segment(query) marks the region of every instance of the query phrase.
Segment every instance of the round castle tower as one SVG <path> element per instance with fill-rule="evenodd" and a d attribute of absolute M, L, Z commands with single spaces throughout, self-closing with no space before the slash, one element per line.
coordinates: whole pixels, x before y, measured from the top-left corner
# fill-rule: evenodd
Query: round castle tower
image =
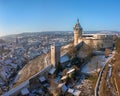
<path fill-rule="evenodd" d="M 80 38 L 82 38 L 82 28 L 79 22 L 79 19 L 77 19 L 77 22 L 74 27 L 74 46 L 75 46 L 79 43 L 78 40 Z"/>

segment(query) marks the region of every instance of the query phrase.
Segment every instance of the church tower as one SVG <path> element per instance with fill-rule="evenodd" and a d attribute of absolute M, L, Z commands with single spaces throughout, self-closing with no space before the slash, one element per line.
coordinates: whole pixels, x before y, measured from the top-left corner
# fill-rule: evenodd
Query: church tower
<path fill-rule="evenodd" d="M 60 44 L 55 44 L 51 45 L 51 64 L 55 67 L 57 67 L 59 62 L 60 62 Z"/>
<path fill-rule="evenodd" d="M 74 45 L 75 47 L 78 43 L 78 39 L 81 38 L 82 38 L 82 28 L 79 22 L 79 19 L 77 19 L 77 22 L 74 27 Z"/>

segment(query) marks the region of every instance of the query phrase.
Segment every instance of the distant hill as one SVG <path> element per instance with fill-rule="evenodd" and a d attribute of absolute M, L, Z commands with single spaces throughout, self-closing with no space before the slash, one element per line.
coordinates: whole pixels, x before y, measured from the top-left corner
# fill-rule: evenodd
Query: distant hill
<path fill-rule="evenodd" d="M 0 39 L 0 44 L 3 43 L 7 43 L 2 39 Z"/>
<path fill-rule="evenodd" d="M 113 31 L 103 30 L 101 31 L 85 31 L 82 33 L 89 34 L 120 34 L 120 31 Z"/>
<path fill-rule="evenodd" d="M 37 35 L 36 36 L 40 34 L 60 34 L 64 33 L 65 34 L 69 33 L 73 33 L 73 31 L 44 31 L 40 32 L 24 32 L 19 34 L 15 34 L 7 35 L 0 38 L 7 40 L 5 39 L 10 39 L 15 38 L 21 36 L 30 36 L 35 35 L 33 36 Z M 110 31 L 106 30 L 102 30 L 100 31 L 83 31 L 83 34 L 120 34 L 120 31 Z"/>

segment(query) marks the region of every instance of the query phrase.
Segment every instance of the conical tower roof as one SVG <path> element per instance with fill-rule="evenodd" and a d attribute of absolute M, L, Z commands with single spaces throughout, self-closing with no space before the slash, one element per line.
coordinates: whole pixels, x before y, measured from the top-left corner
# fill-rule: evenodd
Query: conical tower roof
<path fill-rule="evenodd" d="M 78 29 L 82 30 L 82 28 L 79 22 L 79 19 L 77 19 L 77 23 L 75 24 L 74 29 Z"/>

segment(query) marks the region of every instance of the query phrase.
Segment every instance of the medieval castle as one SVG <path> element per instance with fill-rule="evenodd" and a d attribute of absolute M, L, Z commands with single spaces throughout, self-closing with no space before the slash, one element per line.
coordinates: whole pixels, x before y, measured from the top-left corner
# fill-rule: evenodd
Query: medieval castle
<path fill-rule="evenodd" d="M 80 42 L 84 42 L 86 44 L 91 46 L 96 49 L 101 48 L 112 48 L 114 43 L 113 38 L 114 40 L 114 35 L 102 34 L 82 34 L 83 29 L 82 28 L 79 22 L 79 18 L 77 21 L 77 22 L 74 27 L 74 46 L 78 45 Z"/>
<path fill-rule="evenodd" d="M 93 49 L 102 49 L 109 48 L 113 48 L 114 44 L 114 35 L 102 34 L 82 34 L 83 29 L 80 24 L 79 22 L 79 18 L 77 21 L 77 22 L 74 27 L 74 41 L 73 39 L 74 43 L 74 46 L 76 46 L 83 42 L 87 45 L 91 46 Z M 51 64 L 56 67 L 58 64 L 60 60 L 60 45 L 58 44 L 55 44 L 51 45 Z"/>

